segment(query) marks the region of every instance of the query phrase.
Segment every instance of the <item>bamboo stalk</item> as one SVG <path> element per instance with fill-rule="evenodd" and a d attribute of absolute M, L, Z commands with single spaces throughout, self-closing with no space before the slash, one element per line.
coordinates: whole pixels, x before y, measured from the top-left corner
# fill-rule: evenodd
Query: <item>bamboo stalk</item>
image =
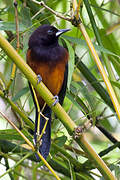
<path fill-rule="evenodd" d="M 25 62 L 19 55 L 15 50 L 1 34 L 0 35 L 0 45 L 1 47 L 17 66 L 23 73 L 33 86 L 39 94 L 51 108 L 55 113 L 64 125 L 68 131 L 70 135 L 73 135 L 76 127 L 76 125 L 67 114 L 59 103 L 54 106 L 52 106 L 52 105 L 54 101 L 53 95 L 51 93 L 45 86 L 42 82 L 38 84 L 37 81 L 37 76 Z M 116 180 L 107 166 L 104 162 L 97 154 L 94 150 L 86 140 L 84 136 L 85 135 L 81 135 L 79 139 L 75 139 L 78 143 L 84 150 L 86 152 L 87 152 L 90 158 L 91 159 L 92 159 L 103 176 L 108 180 Z M 40 158 L 42 158 L 41 156 Z"/>

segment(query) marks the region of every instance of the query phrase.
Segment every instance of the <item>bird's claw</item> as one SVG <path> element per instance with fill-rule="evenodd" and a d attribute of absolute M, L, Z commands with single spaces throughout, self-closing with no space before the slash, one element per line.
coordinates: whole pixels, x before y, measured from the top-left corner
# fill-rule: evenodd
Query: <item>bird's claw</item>
<path fill-rule="evenodd" d="M 36 132 L 37 140 L 33 139 L 33 143 L 35 150 L 39 150 L 39 148 L 42 144 L 42 139 L 39 138 L 40 134 L 39 136 Z"/>
<path fill-rule="evenodd" d="M 37 76 L 37 84 L 39 84 L 42 80 L 42 78 L 39 73 Z"/>
<path fill-rule="evenodd" d="M 59 102 L 59 98 L 56 94 L 53 98 L 54 100 L 55 98 L 55 100 L 52 105 L 53 106 L 54 106 Z"/>

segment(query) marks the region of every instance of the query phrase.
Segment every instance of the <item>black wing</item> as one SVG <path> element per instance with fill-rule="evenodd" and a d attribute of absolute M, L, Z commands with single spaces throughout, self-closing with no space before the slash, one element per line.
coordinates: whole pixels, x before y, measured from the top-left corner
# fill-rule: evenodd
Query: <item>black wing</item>
<path fill-rule="evenodd" d="M 66 92 L 67 87 L 68 73 L 68 64 L 66 64 L 64 76 L 64 79 L 62 87 L 58 95 L 59 99 L 59 102 L 62 106 Z"/>

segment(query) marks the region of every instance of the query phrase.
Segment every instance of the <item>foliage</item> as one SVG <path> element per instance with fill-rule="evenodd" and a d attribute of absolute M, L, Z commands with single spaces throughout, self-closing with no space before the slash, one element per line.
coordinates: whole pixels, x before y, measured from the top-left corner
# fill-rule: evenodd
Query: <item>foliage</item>
<path fill-rule="evenodd" d="M 118 180 L 120 175 L 119 158 L 119 144 L 117 138 L 119 134 L 120 125 L 110 98 L 100 74 L 83 37 L 78 28 L 74 27 L 71 23 L 57 17 L 46 9 L 37 5 L 31 1 L 17 0 L 18 6 L 19 33 L 20 37 L 20 41 L 19 54 L 25 59 L 28 46 L 28 40 L 31 33 L 42 24 L 47 24 L 49 23 L 61 29 L 67 28 L 71 28 L 71 31 L 67 33 L 67 35 L 61 37 L 60 43 L 68 49 L 69 53 L 69 72 L 68 87 L 63 106 L 67 113 L 70 115 L 71 119 L 75 121 L 77 125 L 85 126 L 85 130 L 86 136 L 96 151 L 102 155 L 104 149 L 104 160 L 113 172 Z M 119 17 L 119 1 L 97 1 L 89 0 L 90 6 L 86 5 L 87 0 L 84 0 L 80 10 L 81 19 L 95 47 L 106 70 L 119 102 L 120 102 L 120 87 L 119 83 L 120 67 L 120 54 Z M 52 129 L 52 145 L 50 155 L 48 158 L 48 162 L 56 172 L 60 173 L 61 179 L 102 179 L 100 174 L 94 172 L 95 167 L 94 163 L 90 162 L 86 154 L 82 151 L 78 149 L 76 144 L 72 137 L 69 136 L 66 130 L 59 120 L 53 114 Z M 28 87 L 28 81 L 20 71 L 16 68 L 15 76 L 9 88 L 5 91 L 8 86 L 10 80 L 13 64 L 13 63 L 6 55 L 2 49 L 0 49 L 0 90 L 6 94 L 10 100 L 16 104 L 22 112 L 34 121 L 34 105 Z M 16 131 L 9 127 L 7 128 L 1 128 L 0 133 L 1 161 L 1 165 L 5 166 L 8 170 L 11 166 L 11 159 L 12 161 L 12 165 L 22 159 L 24 155 L 28 154 L 27 147 L 24 141 Z M 43 162 L 37 163 L 35 156 L 28 156 L 26 160 L 14 167 L 8 174 L 7 179 L 16 179 L 20 177 L 23 179 L 28 179 L 30 175 L 31 179 L 56 179 L 43 166 Z M 0 3 L 0 30 L 2 33 L 15 48 L 17 43 L 16 36 L 15 9 L 12 0 L 2 0 Z M 30 128 L 17 113 L 10 108 L 10 104 L 2 97 L 0 111 L 5 113 L 6 116 L 15 121 L 18 127 L 22 129 L 23 134 L 30 140 L 32 141 L 33 137 L 30 133 Z M 70 1 L 49 0 L 45 3 L 57 12 L 70 16 Z M 95 21 L 92 21 L 92 16 L 89 11 L 89 8 L 92 9 Z M 88 129 L 89 122 L 92 118 L 93 127 Z M 118 143 L 114 148 L 110 149 L 114 143 Z M 107 134 L 102 129 L 104 127 L 109 134 Z M 96 29 L 95 22 L 97 25 L 97 31 Z M 116 136 L 116 139 L 111 136 Z M 98 34 L 96 36 L 96 30 Z"/>

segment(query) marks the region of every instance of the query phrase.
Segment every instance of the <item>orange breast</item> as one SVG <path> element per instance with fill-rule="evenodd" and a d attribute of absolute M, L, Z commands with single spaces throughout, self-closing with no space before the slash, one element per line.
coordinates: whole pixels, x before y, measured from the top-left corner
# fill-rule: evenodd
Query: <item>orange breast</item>
<path fill-rule="evenodd" d="M 63 59 L 53 63 L 49 62 L 49 61 L 47 62 L 32 60 L 30 54 L 30 50 L 28 50 L 27 55 L 27 62 L 29 65 L 37 75 L 40 74 L 42 78 L 42 80 L 43 82 L 52 93 L 54 95 L 58 95 L 62 86 L 64 78 L 65 67 L 67 62 L 68 58 L 68 53 L 66 53 L 67 57 L 66 57 Z M 37 94 L 38 102 L 39 100 L 40 107 L 42 107 L 44 103 L 43 99 L 36 93 Z"/>

